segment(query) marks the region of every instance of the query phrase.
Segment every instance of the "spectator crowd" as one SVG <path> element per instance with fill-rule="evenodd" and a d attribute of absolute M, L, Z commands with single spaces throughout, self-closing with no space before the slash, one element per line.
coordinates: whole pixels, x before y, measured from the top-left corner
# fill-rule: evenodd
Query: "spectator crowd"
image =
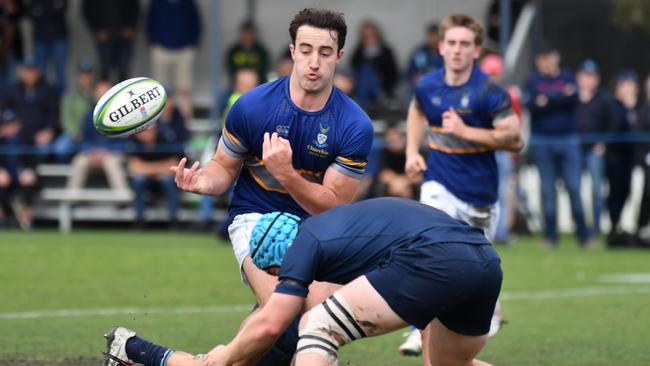
<path fill-rule="evenodd" d="M 66 20 L 69 3 L 65 0 L 0 0 L 0 228 L 15 223 L 28 230 L 33 224 L 33 207 L 41 187 L 36 167 L 43 163 L 69 164 L 70 172 L 67 189 L 82 189 L 93 171 L 103 172 L 110 189 L 135 192 L 136 228 L 145 226 L 149 192 L 158 192 L 165 200 L 171 226 L 178 227 L 180 195 L 169 169 L 184 153 L 190 137 L 187 126 L 195 111 L 192 102 L 193 65 L 202 35 L 200 10 L 194 0 L 151 0 L 145 9 L 137 0 L 94 1 L 83 0 L 80 14 L 95 44 L 97 64 L 89 61 L 89 55 L 79 60 L 68 60 L 70 44 Z M 621 70 L 609 89 L 601 78 L 598 62 L 587 58 L 574 73 L 562 67 L 559 49 L 544 45 L 536 52 L 534 70 L 523 86 L 506 85 L 515 111 L 530 132 L 525 154 L 499 152 L 496 157 L 500 175 L 499 204 L 502 213 L 495 240 L 506 243 L 512 240 L 511 232 L 526 232 L 529 215 L 518 179 L 519 169 L 529 163 L 539 170 L 542 204 L 542 231 L 545 245 L 552 247 L 558 244 L 557 181 L 561 180 L 569 196 L 577 241 L 586 246 L 603 231 L 601 221 L 606 212 L 612 225 L 605 238 L 609 246 L 649 246 L 644 231 L 650 220 L 650 143 L 643 138 L 650 132 L 650 77 L 644 80 L 633 70 Z M 415 48 L 403 68 L 377 22 L 367 18 L 359 27 L 358 45 L 353 45 L 335 77 L 335 85 L 353 98 L 377 121 L 383 121 L 377 135 L 358 199 L 386 195 L 418 199 L 420 180 L 407 177 L 404 171 L 406 136 L 403 122 L 415 83 L 421 76 L 444 67 L 438 48 L 439 37 L 437 23 L 425 26 L 422 44 Z M 92 123 L 93 103 L 116 82 L 131 77 L 130 68 L 138 22 L 144 22 L 148 42 L 151 76 L 164 84 L 170 96 L 167 107 L 156 126 L 127 140 L 110 140 L 98 134 Z M 225 115 L 239 96 L 260 84 L 290 74 L 293 60 L 287 49 L 270 52 L 260 38 L 257 25 L 248 19 L 239 26 L 238 39 L 226 48 L 224 64 L 229 83 L 217 104 Z M 645 177 L 636 231 L 625 232 L 620 225 L 623 208 L 630 195 L 632 170 L 639 165 Z M 476 64 L 498 84 L 503 84 L 504 65 L 500 55 L 487 51 Z M 202 228 L 210 228 L 214 198 L 204 197 L 200 204 L 200 220 Z M 587 212 L 579 195 L 585 184 L 582 173 L 590 178 L 591 201 Z M 66 64 L 76 64 L 75 84 L 67 85 Z M 217 143 L 214 136 L 205 147 L 204 160 L 209 158 Z M 20 23 L 24 18 L 31 22 L 32 34 L 22 34 Z M 224 119 L 219 117 L 212 129 L 220 132 Z M 28 53 L 22 44 L 33 45 Z"/>

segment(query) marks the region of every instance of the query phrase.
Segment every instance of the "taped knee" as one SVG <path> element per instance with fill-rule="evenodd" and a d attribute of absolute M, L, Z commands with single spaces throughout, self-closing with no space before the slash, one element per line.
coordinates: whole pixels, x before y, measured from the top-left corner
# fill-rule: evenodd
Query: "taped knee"
<path fill-rule="evenodd" d="M 341 296 L 333 295 L 326 301 L 310 310 L 309 315 L 304 326 L 300 329 L 296 355 L 307 353 L 318 353 L 328 358 L 332 361 L 336 361 L 338 357 L 338 348 L 356 339 L 366 337 L 365 333 L 361 327 L 354 318 L 350 307 Z"/>

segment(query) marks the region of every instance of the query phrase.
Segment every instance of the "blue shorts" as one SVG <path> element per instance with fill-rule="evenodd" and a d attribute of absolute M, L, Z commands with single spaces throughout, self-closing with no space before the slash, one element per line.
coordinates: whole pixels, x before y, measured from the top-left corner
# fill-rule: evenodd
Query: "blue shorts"
<path fill-rule="evenodd" d="M 498 253 L 491 245 L 482 245 L 459 243 L 434 244 L 412 243 L 409 247 L 399 248 L 391 252 L 379 267 L 365 274 L 371 284 L 386 301 L 393 311 L 405 321 L 423 330 L 435 318 L 439 319 L 446 327 L 458 333 L 471 336 L 488 334 L 490 323 L 501 286 L 503 276 Z"/>

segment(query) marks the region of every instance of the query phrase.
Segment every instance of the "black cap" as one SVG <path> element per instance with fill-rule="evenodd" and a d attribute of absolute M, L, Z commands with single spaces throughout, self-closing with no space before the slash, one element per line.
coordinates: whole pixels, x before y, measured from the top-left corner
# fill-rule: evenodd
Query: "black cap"
<path fill-rule="evenodd" d="M 80 73 L 89 73 L 93 72 L 94 67 L 91 61 L 87 59 L 83 59 L 78 62 L 77 67 L 77 71 Z"/>
<path fill-rule="evenodd" d="M 595 74 L 599 74 L 599 69 L 598 65 L 595 61 L 591 59 L 586 59 L 588 60 L 583 61 L 578 70 L 579 72 L 583 72 Z"/>
<path fill-rule="evenodd" d="M 615 83 L 619 83 L 627 81 L 632 81 L 638 83 L 639 81 L 639 77 L 637 72 L 632 69 L 625 69 L 618 73 L 615 79 Z"/>
<path fill-rule="evenodd" d="M 555 52 L 559 52 L 557 48 L 551 44 L 547 42 L 545 42 L 541 44 L 536 53 L 536 55 L 547 55 Z"/>

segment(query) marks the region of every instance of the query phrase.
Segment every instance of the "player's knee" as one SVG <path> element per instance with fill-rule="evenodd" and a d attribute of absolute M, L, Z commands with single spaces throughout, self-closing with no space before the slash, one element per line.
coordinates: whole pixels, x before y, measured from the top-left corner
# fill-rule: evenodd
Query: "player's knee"
<path fill-rule="evenodd" d="M 365 333 L 352 315 L 351 309 L 341 296 L 333 295 L 325 301 L 312 309 L 304 315 L 300 325 L 299 338 L 296 354 L 297 356 L 308 353 L 315 353 L 330 359 L 334 363 L 338 357 L 338 349 L 342 346 L 356 339 L 366 337 Z"/>

